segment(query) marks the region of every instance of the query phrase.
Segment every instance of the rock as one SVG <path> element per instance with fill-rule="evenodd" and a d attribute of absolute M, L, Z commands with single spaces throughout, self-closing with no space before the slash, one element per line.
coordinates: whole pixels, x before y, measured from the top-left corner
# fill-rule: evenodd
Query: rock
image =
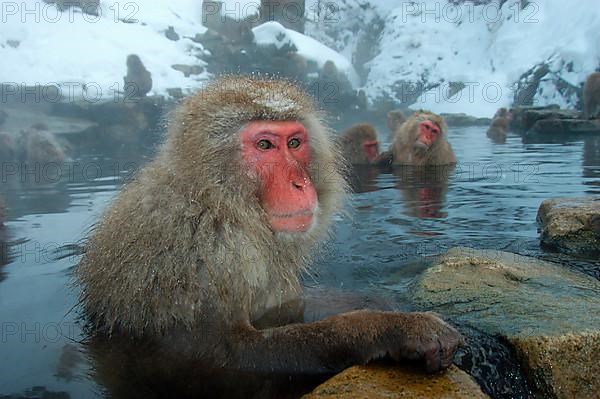
<path fill-rule="evenodd" d="M 462 113 L 458 113 L 452 114 L 448 113 L 440 114 L 445 120 L 449 127 L 454 127 L 477 126 L 488 126 L 491 122 L 491 118 L 479 118 Z"/>
<path fill-rule="evenodd" d="M 180 37 L 175 31 L 173 26 L 169 26 L 167 30 L 165 32 L 165 37 L 170 40 L 173 41 L 177 41 L 181 38 Z"/>
<path fill-rule="evenodd" d="M 527 110 L 523 112 L 520 120 L 521 122 L 520 126 L 518 126 L 519 130 L 525 131 L 529 131 L 538 121 L 543 120 L 578 119 L 580 116 L 580 112 L 572 110 L 550 109 L 544 110 Z"/>
<path fill-rule="evenodd" d="M 588 254 L 592 255 L 600 253 L 600 196 L 595 197 L 565 198 L 547 200 L 542 203 L 538 211 L 537 220 L 541 228 L 541 237 L 542 243 L 563 252 L 571 254 Z"/>
<path fill-rule="evenodd" d="M 515 107 L 511 109 L 513 118 L 511 124 L 511 129 L 518 130 L 522 130 L 523 122 L 523 118 L 526 112 L 535 111 L 543 111 L 558 110 L 561 108 L 557 105 L 553 104 L 554 105 L 542 106 L 521 106 Z"/>
<path fill-rule="evenodd" d="M 302 399 L 333 398 L 370 398 L 374 399 L 393 398 L 427 399 L 444 398 L 488 398 L 470 376 L 453 365 L 444 373 L 430 375 L 407 367 L 387 367 L 377 364 L 366 366 L 355 366 L 345 370 L 319 386 L 309 394 L 305 395 Z"/>
<path fill-rule="evenodd" d="M 600 120 L 565 119 L 543 119 L 535 122 L 529 133 L 538 134 L 585 134 L 600 133 Z"/>
<path fill-rule="evenodd" d="M 57 8 L 61 11 L 65 11 L 72 7 L 77 7 L 81 9 L 86 14 L 98 16 L 98 12 L 100 0 L 44 0 L 44 2 L 51 4 L 56 4 Z"/>
<path fill-rule="evenodd" d="M 185 77 L 189 77 L 191 75 L 197 75 L 201 74 L 204 70 L 203 66 L 197 65 L 191 65 L 177 64 L 170 66 L 175 70 L 179 71 L 183 73 Z"/>
<path fill-rule="evenodd" d="M 547 262 L 499 251 L 488 252 L 465 248 L 452 248 L 418 279 L 413 290 L 413 297 L 419 307 L 439 312 L 452 318 L 453 322 L 466 325 L 503 338 L 515 349 L 530 382 L 540 397 L 559 398 L 592 398 L 600 389 L 600 361 L 600 281 Z"/>

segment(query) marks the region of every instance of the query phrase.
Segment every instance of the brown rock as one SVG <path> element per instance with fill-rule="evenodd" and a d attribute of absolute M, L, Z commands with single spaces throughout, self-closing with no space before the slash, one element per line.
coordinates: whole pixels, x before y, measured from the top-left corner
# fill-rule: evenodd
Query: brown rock
<path fill-rule="evenodd" d="M 545 398 L 576 398 L 580 399 L 591 398 L 598 398 L 599 391 L 600 361 L 600 332 L 569 334 L 557 337 L 515 337 L 511 341 L 517 350 L 517 354 L 540 393 Z"/>
<path fill-rule="evenodd" d="M 302 399 L 333 398 L 363 398 L 380 399 L 387 398 L 434 399 L 439 398 L 450 399 L 457 398 L 488 398 L 470 376 L 453 365 L 444 373 L 431 375 L 408 367 L 400 366 L 388 367 L 378 364 L 365 366 L 356 366 L 349 368 L 322 384 L 309 394 L 305 395 Z"/>
<path fill-rule="evenodd" d="M 600 281 L 560 266 L 530 258 L 499 251 L 482 251 L 466 248 L 453 248 L 422 275 L 417 282 L 413 293 L 416 303 L 421 307 L 453 317 L 453 321 L 502 337 L 515 348 L 525 372 L 539 397 L 548 398 L 592 398 L 595 393 L 600 392 L 600 319 Z"/>
<path fill-rule="evenodd" d="M 538 211 L 537 220 L 541 229 L 541 239 L 544 244 L 566 253 L 577 254 L 600 254 L 600 196 L 590 196 L 591 197 L 549 199 L 543 202 Z"/>

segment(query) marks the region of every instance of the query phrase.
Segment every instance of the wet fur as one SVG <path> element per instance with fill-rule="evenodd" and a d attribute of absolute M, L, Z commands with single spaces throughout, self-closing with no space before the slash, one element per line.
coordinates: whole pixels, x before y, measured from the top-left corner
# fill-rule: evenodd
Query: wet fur
<path fill-rule="evenodd" d="M 600 119 L 600 72 L 597 72 L 590 75 L 587 79 L 584 86 L 583 93 L 584 111 L 586 118 L 591 119 Z"/>
<path fill-rule="evenodd" d="M 377 141 L 378 139 L 376 130 L 371 124 L 358 124 L 351 127 L 342 133 L 338 140 L 341 148 L 341 151 L 347 163 L 353 165 L 366 165 L 371 163 L 367 156 L 363 147 L 363 143 L 366 141 Z"/>
<path fill-rule="evenodd" d="M 448 126 L 442 117 L 433 113 L 426 111 L 417 111 L 404 123 L 398 127 L 395 133 L 393 142 L 390 148 L 393 165 L 413 165 L 417 166 L 436 165 L 447 165 L 456 163 L 456 159 L 452 149 L 447 139 Z M 427 119 L 437 124 L 440 128 L 442 132 L 442 136 L 426 152 L 422 153 L 415 151 L 414 144 L 418 136 L 419 131 L 418 127 L 419 123 Z"/>
<path fill-rule="evenodd" d="M 158 335 L 176 325 L 191 329 L 199 320 L 210 316 L 206 312 L 219 312 L 226 320 L 251 319 L 258 317 L 265 308 L 279 305 L 299 290 L 298 274 L 309 264 L 312 246 L 327 235 L 331 216 L 340 206 L 346 187 L 341 174 L 339 159 L 320 119 L 316 117 L 310 101 L 292 85 L 281 82 L 226 78 L 212 83 L 208 88 L 187 99 L 176 113 L 165 142 L 155 160 L 142 170 L 136 180 L 126 186 L 101 220 L 89 242 L 85 256 L 76 274 L 85 288 L 81 299 L 97 328 L 108 331 L 123 331 L 135 335 Z M 232 154 L 239 154 L 239 132 L 247 121 L 259 119 L 278 120 L 300 120 L 311 134 L 310 142 L 313 159 L 311 173 L 319 198 L 318 226 L 307 235 L 290 239 L 272 234 L 257 198 L 258 183 L 243 174 L 239 157 L 232 158 Z"/>

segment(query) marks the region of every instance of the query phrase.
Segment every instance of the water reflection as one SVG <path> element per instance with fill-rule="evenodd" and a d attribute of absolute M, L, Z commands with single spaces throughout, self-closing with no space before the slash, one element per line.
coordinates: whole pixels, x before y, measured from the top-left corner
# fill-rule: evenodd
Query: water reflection
<path fill-rule="evenodd" d="M 77 289 L 70 287 L 70 272 L 78 260 L 77 254 L 57 260 L 56 250 L 81 241 L 119 189 L 152 155 L 160 137 L 151 133 L 134 137 L 128 142 L 106 142 L 101 129 L 72 139 L 74 154 L 72 162 L 59 166 L 59 175 L 3 162 L 1 194 L 8 206 L 6 228 L 0 231 L 13 246 L 1 247 L 0 266 L 0 319 L 2 323 L 0 351 L 0 392 L 23 397 L 129 397 L 176 393 L 177 384 L 191 372 L 201 393 L 219 389 L 221 382 L 226 395 L 252 397 L 280 397 L 297 395 L 316 381 L 294 381 L 299 390 L 291 392 L 289 377 L 239 375 L 207 370 L 196 364 L 170 375 L 170 386 L 156 376 L 161 361 L 149 362 L 144 348 L 133 349 L 126 343 L 107 346 L 100 341 L 89 346 L 77 315 Z M 428 257 L 458 245 L 491 250 L 501 249 L 555 261 L 600 278 L 597 260 L 581 259 L 544 252 L 540 247 L 535 217 L 540 203 L 550 197 L 600 194 L 600 141 L 598 137 L 526 140 L 510 134 L 504 145 L 498 145 L 485 138 L 485 127 L 451 129 L 449 139 L 460 162 L 455 168 L 403 168 L 382 171 L 371 168 L 356 168 L 352 183 L 354 191 L 346 214 L 336 220 L 336 235 L 306 278 L 307 285 L 390 299 L 405 311 L 412 308 L 409 287 L 421 270 L 428 265 Z M 129 350 L 135 356 L 124 359 Z"/>

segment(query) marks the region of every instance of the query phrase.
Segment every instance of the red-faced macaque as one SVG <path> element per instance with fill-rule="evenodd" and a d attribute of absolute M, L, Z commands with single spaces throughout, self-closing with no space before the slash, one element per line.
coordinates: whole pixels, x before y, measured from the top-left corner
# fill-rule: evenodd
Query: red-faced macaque
<path fill-rule="evenodd" d="M 504 143 L 509 130 L 512 119 L 512 112 L 504 108 L 500 108 L 496 113 L 487 132 L 487 136 L 495 142 L 498 143 Z"/>
<path fill-rule="evenodd" d="M 361 310 L 329 317 L 315 322 L 256 327 L 255 321 L 274 309 L 282 309 L 298 299 L 302 287 L 298 276 L 309 265 L 314 247 L 328 235 L 333 215 L 338 212 L 347 191 L 341 168 L 342 163 L 328 132 L 308 97 L 291 83 L 247 77 L 226 77 L 215 81 L 180 105 L 157 157 L 141 170 L 137 178 L 125 186 L 93 231 L 76 274 L 82 287 L 81 300 L 93 331 L 109 340 L 125 337 L 131 341 L 147 343 L 143 358 L 149 359 L 155 352 L 161 360 L 148 365 L 148 373 L 169 363 L 193 378 L 195 372 L 208 366 L 220 369 L 268 373 L 311 374 L 336 372 L 354 364 L 363 364 L 380 357 L 420 360 L 429 372 L 448 367 L 462 339 L 460 334 L 434 314 Z"/>
<path fill-rule="evenodd" d="M 453 150 L 446 138 L 448 129 L 447 125 L 442 117 L 429 111 L 420 110 L 411 115 L 396 131 L 390 149 L 379 156 L 375 163 L 381 166 L 400 165 L 430 166 L 456 164 L 456 159 Z"/>
<path fill-rule="evenodd" d="M 590 74 L 586 81 L 583 90 L 583 97 L 584 109 L 585 117 L 589 119 L 600 119 L 600 72 L 597 72 Z"/>
<path fill-rule="evenodd" d="M 349 165 L 369 165 L 379 156 L 379 145 L 377 133 L 374 127 L 368 123 L 354 125 L 346 130 L 340 135 L 339 140 L 342 154 Z"/>
<path fill-rule="evenodd" d="M 394 134 L 402 124 L 406 121 L 406 117 L 402 111 L 400 110 L 393 110 L 388 112 L 387 117 L 387 125 L 391 133 Z"/>

